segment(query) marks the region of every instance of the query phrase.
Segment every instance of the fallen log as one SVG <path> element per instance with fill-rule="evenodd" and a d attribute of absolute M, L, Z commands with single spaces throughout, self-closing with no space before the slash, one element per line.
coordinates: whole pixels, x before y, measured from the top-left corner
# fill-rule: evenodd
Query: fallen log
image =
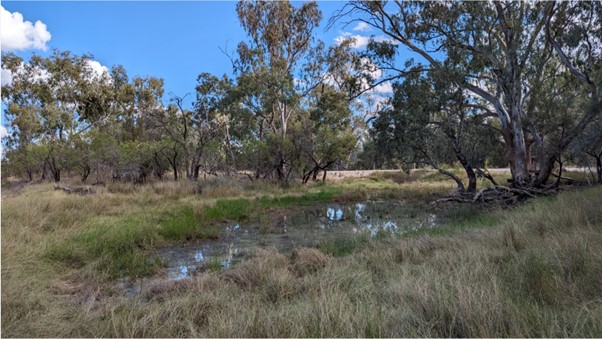
<path fill-rule="evenodd" d="M 56 190 L 61 190 L 70 194 L 74 193 L 80 195 L 96 194 L 94 193 L 96 192 L 89 187 L 90 186 L 76 188 L 72 188 L 65 186 L 58 185 L 53 188 Z"/>
<path fill-rule="evenodd" d="M 471 201 L 467 199 L 460 196 L 450 196 L 448 197 L 442 198 L 431 202 L 429 203 L 431 206 L 435 206 L 442 203 L 449 202 L 455 202 L 466 203 Z"/>
<path fill-rule="evenodd" d="M 447 202 L 493 204 L 498 203 L 502 203 L 507 206 L 509 205 L 513 205 L 521 201 L 539 196 L 543 196 L 556 193 L 559 190 L 553 185 L 540 189 L 532 187 L 517 188 L 504 186 L 499 186 L 485 187 L 481 189 L 473 195 L 465 194 L 457 194 L 439 199 L 430 203 L 433 206 Z"/>

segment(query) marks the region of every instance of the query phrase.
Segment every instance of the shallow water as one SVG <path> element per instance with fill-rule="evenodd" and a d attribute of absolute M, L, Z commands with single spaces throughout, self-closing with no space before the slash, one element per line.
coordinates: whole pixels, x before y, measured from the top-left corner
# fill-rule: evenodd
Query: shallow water
<path fill-rule="evenodd" d="M 257 248 L 274 248 L 285 253 L 299 247 L 315 247 L 322 241 L 354 235 L 366 234 L 371 237 L 382 235 L 397 235 L 424 228 L 433 228 L 438 226 L 440 221 L 435 214 L 425 212 L 401 202 L 383 201 L 367 201 L 359 203 L 341 203 L 317 204 L 309 206 L 297 206 L 286 209 L 269 210 L 261 217 L 259 222 L 245 224 L 241 223 L 233 223 L 225 227 L 220 238 L 213 240 L 205 240 L 195 243 L 159 249 L 155 254 L 167 263 L 167 279 L 179 280 L 205 270 L 210 266 L 226 268 L 250 255 Z"/>

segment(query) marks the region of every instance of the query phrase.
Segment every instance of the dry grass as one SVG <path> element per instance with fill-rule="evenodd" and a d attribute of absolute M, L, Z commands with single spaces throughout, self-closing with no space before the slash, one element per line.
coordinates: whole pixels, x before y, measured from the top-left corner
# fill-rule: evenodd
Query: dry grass
<path fill-rule="evenodd" d="M 187 185 L 158 184 L 153 186 L 128 188 L 121 192 L 110 188 L 96 195 L 82 197 L 53 190 L 51 185 L 34 185 L 2 200 L 2 331 L 4 336 L 83 337 L 319 337 L 436 337 L 459 336 L 484 337 L 602 337 L 602 187 L 565 193 L 553 198 L 539 199 L 517 209 L 500 211 L 499 225 L 483 228 L 475 227 L 445 235 L 426 234 L 400 239 L 370 240 L 352 248 L 351 254 L 332 256 L 316 249 L 300 248 L 290 255 L 265 251 L 229 270 L 210 273 L 179 282 L 150 280 L 136 297 L 126 297 L 116 280 L 103 273 L 102 261 L 93 261 L 82 267 L 66 265 L 46 257 L 51 243 L 72 244 L 75 235 L 98 229 L 100 221 L 107 227 L 139 229 L 139 225 L 146 225 L 152 229 L 162 222 L 154 214 L 185 204 L 195 210 L 214 201 L 190 191 Z M 402 183 L 395 189 L 387 185 L 390 179 L 361 179 L 337 184 L 345 192 L 356 190 L 370 196 L 377 189 L 391 190 L 391 195 L 411 199 L 426 199 L 445 190 L 447 183 L 429 182 Z M 271 187 L 256 194 L 277 195 L 280 189 Z M 223 194 L 232 194 L 237 188 L 223 188 Z M 142 222 L 123 223 L 124 218 L 133 218 Z"/>

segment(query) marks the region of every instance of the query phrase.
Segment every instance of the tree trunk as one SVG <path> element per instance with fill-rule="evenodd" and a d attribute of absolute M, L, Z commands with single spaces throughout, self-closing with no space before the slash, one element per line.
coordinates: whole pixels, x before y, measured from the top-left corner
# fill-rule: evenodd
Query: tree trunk
<path fill-rule="evenodd" d="M 302 178 L 302 183 L 305 184 L 309 181 L 310 177 L 312 177 L 314 172 L 315 168 L 306 173 L 303 173 Z"/>
<path fill-rule="evenodd" d="M 61 177 L 60 174 L 60 169 L 56 169 L 51 172 L 53 172 L 53 176 L 54 180 L 56 183 L 60 182 Z"/>
<path fill-rule="evenodd" d="M 58 181 L 59 183 L 61 178 L 60 171 L 61 173 L 60 167 L 59 169 L 57 165 L 56 167 L 56 163 L 54 158 L 53 157 L 50 161 L 50 169 L 52 173 L 54 181 L 58 183 Z"/>
<path fill-rule="evenodd" d="M 312 179 L 313 181 L 317 181 L 318 180 L 317 178 L 319 171 L 318 167 L 317 169 L 316 167 L 313 172 Z"/>
<path fill-rule="evenodd" d="M 541 187 L 546 184 L 550 177 L 552 173 L 554 167 L 555 161 L 555 157 L 549 156 L 543 159 L 545 160 L 540 161 L 539 171 L 533 186 L 537 187 Z"/>
<path fill-rule="evenodd" d="M 276 166 L 277 177 L 279 181 L 287 180 L 286 179 L 286 170 L 285 161 L 281 158 L 279 162 Z"/>
<path fill-rule="evenodd" d="M 477 178 L 474 170 L 462 152 L 459 140 L 456 138 L 452 140 L 452 147 L 456 155 L 456 157 L 460 162 L 464 169 L 467 175 L 468 179 L 468 187 L 466 192 L 471 193 L 476 193 Z"/>
<path fill-rule="evenodd" d="M 201 166 L 198 159 L 193 159 L 191 163 L 187 167 L 187 171 L 186 169 L 188 179 L 193 181 L 197 181 L 199 177 L 200 168 Z"/>
<path fill-rule="evenodd" d="M 84 170 L 83 168 L 82 179 L 82 183 L 86 183 L 87 180 L 91 172 L 91 169 L 89 165 L 85 165 Z"/>
<path fill-rule="evenodd" d="M 198 165 L 195 165 L 192 172 L 193 174 L 193 179 L 194 181 L 198 181 L 200 170 L 200 168 L 201 166 L 197 164 Z"/>
<path fill-rule="evenodd" d="M 510 123 L 514 128 L 507 128 L 502 130 L 502 135 L 503 135 L 506 147 L 507 159 L 508 159 L 513 181 L 513 186 L 518 187 L 529 186 L 529 181 L 528 162 L 527 157 L 526 146 L 524 140 L 524 135 L 522 129 L 514 123 Z"/>
<path fill-rule="evenodd" d="M 174 181 L 178 181 L 178 171 L 177 164 L 175 161 L 172 165 L 173 170 L 174 174 Z"/>
<path fill-rule="evenodd" d="M 46 176 L 46 172 L 48 163 L 48 159 L 47 158 L 44 162 L 43 169 L 42 167 L 42 172 L 40 180 L 43 181 L 45 180 Z"/>
<path fill-rule="evenodd" d="M 469 165 L 468 165 L 463 169 L 465 169 L 468 179 L 468 183 L 467 192 L 470 193 L 476 193 L 477 179 L 474 169 Z"/>
<path fill-rule="evenodd" d="M 593 153 L 595 154 L 596 163 L 597 175 L 598 184 L 602 184 L 602 153 L 598 154 Z"/>
<path fill-rule="evenodd" d="M 560 156 L 557 160 L 559 164 L 559 172 L 555 185 L 555 187 L 558 187 L 562 178 L 563 163 L 562 162 Z"/>
<path fill-rule="evenodd" d="M 439 167 L 433 163 L 431 161 L 430 165 L 439 172 L 450 177 L 451 178 L 456 182 L 457 186 L 457 191 L 462 194 L 466 192 L 465 186 L 460 178 L 451 172 L 450 172 Z"/>

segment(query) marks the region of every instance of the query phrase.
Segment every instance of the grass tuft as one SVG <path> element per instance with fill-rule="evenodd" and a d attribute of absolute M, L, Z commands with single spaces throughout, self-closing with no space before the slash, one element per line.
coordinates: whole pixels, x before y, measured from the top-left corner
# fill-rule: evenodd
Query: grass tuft
<path fill-rule="evenodd" d="M 330 239 L 322 240 L 318 245 L 319 250 L 326 254 L 336 257 L 344 256 L 348 255 L 352 253 L 364 245 L 369 241 L 369 236 L 365 235 L 360 235 L 358 236 L 341 236 Z"/>

